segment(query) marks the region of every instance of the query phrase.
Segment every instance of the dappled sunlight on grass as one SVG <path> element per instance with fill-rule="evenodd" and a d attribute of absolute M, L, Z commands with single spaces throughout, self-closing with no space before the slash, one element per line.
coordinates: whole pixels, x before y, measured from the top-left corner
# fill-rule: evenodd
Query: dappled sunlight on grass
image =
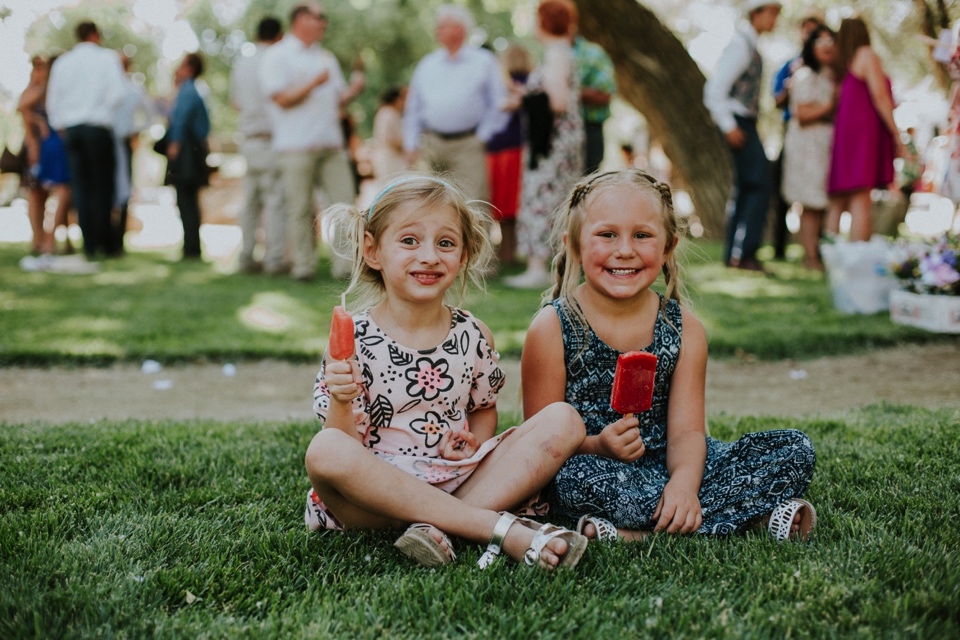
<path fill-rule="evenodd" d="M 125 315 L 136 309 L 136 304 L 131 300 L 125 299 L 111 301 L 103 306 L 104 311 L 114 314 L 120 314 Z"/>
<path fill-rule="evenodd" d="M 180 284 L 184 284 L 202 286 L 215 281 L 221 281 L 224 276 L 212 269 L 208 264 L 200 263 L 197 265 L 202 268 L 194 270 L 181 270 L 178 274 L 178 280 Z"/>
<path fill-rule="evenodd" d="M 698 283 L 697 288 L 704 293 L 716 293 L 738 298 L 779 297 L 789 297 L 799 295 L 797 287 L 787 283 L 777 282 L 761 276 L 751 278 L 741 277 L 724 280 L 716 280 Z"/>
<path fill-rule="evenodd" d="M 128 251 L 121 260 L 109 260 L 102 263 L 106 271 L 136 272 L 145 278 L 163 279 L 170 276 L 175 266 L 172 256 L 162 251 Z"/>
<path fill-rule="evenodd" d="M 238 314 L 241 320 L 245 325 L 258 330 L 273 332 L 281 332 L 286 329 L 289 323 L 285 317 L 264 306 L 257 305 L 250 307 L 246 307 L 240 310 Z"/>
<path fill-rule="evenodd" d="M 92 276 L 92 281 L 98 285 L 129 286 L 133 286 L 161 279 L 169 276 L 169 269 L 167 269 L 165 274 L 161 274 L 157 269 L 150 270 L 142 269 L 121 271 L 113 270 L 100 272 Z"/>
<path fill-rule="evenodd" d="M 68 330 L 75 334 L 87 334 L 110 333 L 117 332 L 123 329 L 125 325 L 125 319 L 100 316 L 81 316 L 69 314 L 51 327 L 54 335 L 58 335 L 59 330 Z"/>
<path fill-rule="evenodd" d="M 5 311 L 33 311 L 31 312 L 53 311 L 59 308 L 59 302 L 52 296 L 24 296 L 8 293 L 0 295 L 0 307 Z"/>
<path fill-rule="evenodd" d="M 254 330 L 275 333 L 282 333 L 291 328 L 309 327 L 314 311 L 303 302 L 292 297 L 287 293 L 276 291 L 258 293 L 253 296 L 250 304 L 239 308 L 237 312 L 238 317 L 245 326 Z"/>
<path fill-rule="evenodd" d="M 206 360 L 233 362 L 247 357 L 317 362 L 326 348 L 331 312 L 345 285 L 328 277 L 329 264 L 319 260 L 317 281 L 307 286 L 287 278 L 222 274 L 209 262 L 179 262 L 170 251 L 130 251 L 120 260 L 103 260 L 100 274 L 70 276 L 48 273 L 23 273 L 17 265 L 27 245 L 0 245 L 0 365 L 106 362 L 147 357 L 189 361 Z M 717 262 L 688 262 L 683 274 L 694 313 L 707 326 L 711 357 L 733 357 L 743 352 L 765 359 L 844 353 L 905 341 L 918 343 L 945 339 L 918 330 L 894 325 L 884 316 L 844 316 L 833 309 L 828 286 L 820 274 L 810 274 L 791 262 L 768 262 L 772 277 L 727 269 Z M 471 291 L 464 306 L 489 326 L 502 357 L 519 357 L 529 324 L 540 307 L 540 292 L 507 289 L 496 275 L 489 280 L 489 293 Z M 719 254 L 719 246 L 705 244 L 692 259 Z"/>
<path fill-rule="evenodd" d="M 69 339 L 52 338 L 46 342 L 45 347 L 48 351 L 65 353 L 76 355 L 113 356 L 118 357 L 124 356 L 124 349 L 117 343 L 103 338 L 87 339 L 80 341 L 73 337 Z"/>

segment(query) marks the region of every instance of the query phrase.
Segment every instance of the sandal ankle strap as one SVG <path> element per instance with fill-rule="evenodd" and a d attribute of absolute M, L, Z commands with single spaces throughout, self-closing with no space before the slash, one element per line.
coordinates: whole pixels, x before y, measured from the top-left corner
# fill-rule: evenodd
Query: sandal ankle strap
<path fill-rule="evenodd" d="M 513 525 L 517 518 L 514 514 L 507 512 L 503 512 L 496 524 L 492 533 L 486 549 L 478 561 L 478 566 L 482 569 L 486 568 L 498 557 L 502 550 L 504 539 L 509 529 Z"/>

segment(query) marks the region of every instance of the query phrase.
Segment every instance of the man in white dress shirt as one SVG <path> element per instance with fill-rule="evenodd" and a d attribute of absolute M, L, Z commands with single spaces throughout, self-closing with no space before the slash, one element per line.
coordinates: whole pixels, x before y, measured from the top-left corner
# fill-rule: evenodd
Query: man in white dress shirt
<path fill-rule="evenodd" d="M 773 0 L 744 0 L 743 11 L 747 19 L 735 33 L 718 60 L 715 70 L 704 86 L 704 103 L 727 141 L 733 157 L 735 174 L 735 203 L 727 224 L 724 257 L 725 264 L 734 268 L 763 271 L 763 267 L 756 257 L 762 238 L 771 203 L 772 185 L 771 168 L 757 130 L 762 73 L 762 59 L 757 47 L 758 35 L 773 31 L 781 10 L 781 3 Z"/>
<path fill-rule="evenodd" d="M 489 199 L 484 144 L 507 124 L 510 114 L 502 108 L 507 98 L 507 86 L 497 58 L 490 51 L 466 44 L 467 37 L 474 24 L 472 16 L 466 8 L 444 4 L 437 9 L 435 35 L 440 47 L 426 56 L 418 63 L 410 84 L 404 114 L 404 148 L 412 165 L 417 160 L 423 168 L 439 173 L 450 173 L 469 199 Z"/>
<path fill-rule="evenodd" d="M 63 133 L 69 164 L 72 193 L 83 238 L 85 256 L 94 259 L 99 251 L 111 256 L 116 253 L 111 224 L 111 214 L 114 201 L 116 160 L 112 130 L 116 110 L 125 97 L 124 74 L 120 58 L 116 52 L 100 46 L 100 34 L 94 22 L 81 22 L 76 29 L 78 44 L 56 61 L 51 70 L 47 95 L 47 110 L 51 126 Z"/>
<path fill-rule="evenodd" d="M 328 22 L 321 6 L 315 2 L 297 5 L 291 13 L 289 34 L 266 51 L 260 69 L 260 78 L 265 95 L 269 97 L 272 126 L 272 147 L 276 155 L 282 178 L 287 219 L 287 240 L 292 253 L 292 278 L 308 282 L 315 276 L 317 228 L 314 215 L 313 192 L 320 185 L 326 193 L 328 205 L 341 202 L 352 203 L 354 199 L 353 179 L 339 118 L 340 108 L 359 94 L 364 84 L 362 74 L 355 71 L 348 86 L 335 55 L 319 45 L 325 34 Z M 348 277 L 350 269 L 348 261 L 333 255 L 333 276 Z"/>
<path fill-rule="evenodd" d="M 268 112 L 268 98 L 264 95 L 259 77 L 259 71 L 266 49 L 280 40 L 283 34 L 280 22 L 275 18 L 267 16 L 258 23 L 257 41 L 252 55 L 237 56 L 231 70 L 230 97 L 232 106 L 239 111 L 238 128 L 243 137 L 240 149 L 246 161 L 246 173 L 244 179 L 244 204 L 240 214 L 242 241 L 239 265 L 242 272 L 251 273 L 262 269 L 269 274 L 286 273 L 289 269 L 285 254 L 285 218 L 283 208 L 283 196 L 280 173 L 272 146 L 272 129 Z M 265 239 L 262 265 L 253 258 L 261 212 Z"/>

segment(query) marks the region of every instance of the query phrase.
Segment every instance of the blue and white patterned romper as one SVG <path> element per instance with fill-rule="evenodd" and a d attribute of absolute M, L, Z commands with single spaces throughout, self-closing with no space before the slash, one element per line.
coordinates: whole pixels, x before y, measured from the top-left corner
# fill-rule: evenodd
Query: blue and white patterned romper
<path fill-rule="evenodd" d="M 658 360 L 652 409 L 638 415 L 646 453 L 631 464 L 596 455 L 572 456 L 560 470 L 547 496 L 558 515 L 572 520 L 589 513 L 609 519 L 616 527 L 634 530 L 651 530 L 656 524 L 652 517 L 669 476 L 666 464 L 667 413 L 671 380 L 680 352 L 682 327 L 680 305 L 674 300 L 668 300 L 665 311 L 669 324 L 660 313 L 655 323 L 653 343 L 643 350 L 658 355 Z M 741 530 L 759 518 L 769 515 L 783 501 L 803 496 L 811 482 L 815 464 L 814 446 L 808 437 L 798 430 L 776 430 L 748 434 L 729 444 L 707 436 L 707 458 L 699 496 L 704 520 L 698 534 L 729 534 Z M 560 319 L 567 379 L 565 400 L 577 409 L 585 423 L 588 436 L 594 436 L 621 417 L 609 404 L 616 362 L 620 353 L 603 342 L 589 327 L 578 332 L 575 318 L 562 299 L 552 303 Z"/>

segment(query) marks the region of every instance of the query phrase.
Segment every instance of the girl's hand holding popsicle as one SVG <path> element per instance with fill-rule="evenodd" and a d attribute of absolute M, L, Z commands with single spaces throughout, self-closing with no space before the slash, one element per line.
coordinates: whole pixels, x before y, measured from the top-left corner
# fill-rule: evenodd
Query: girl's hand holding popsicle
<path fill-rule="evenodd" d="M 645 452 L 645 445 L 640 435 L 639 421 L 634 415 L 630 414 L 613 423 L 606 426 L 597 437 L 598 454 L 624 462 L 632 462 L 642 457 Z"/>
<path fill-rule="evenodd" d="M 640 435 L 639 421 L 635 414 L 651 409 L 657 359 L 656 355 L 640 351 L 633 351 L 621 354 L 617 362 L 611 396 L 611 405 L 614 410 L 625 415 L 622 419 L 607 426 L 600 434 L 599 441 L 607 456 L 625 462 L 631 462 L 641 457 L 645 452 L 645 445 Z"/>
<path fill-rule="evenodd" d="M 324 375 L 326 384 L 332 398 L 341 402 L 350 402 L 359 395 L 362 378 L 355 357 L 355 348 L 354 325 L 352 318 L 345 309 L 344 295 L 341 299 L 342 304 L 334 307 L 326 356 L 325 371 Z"/>

